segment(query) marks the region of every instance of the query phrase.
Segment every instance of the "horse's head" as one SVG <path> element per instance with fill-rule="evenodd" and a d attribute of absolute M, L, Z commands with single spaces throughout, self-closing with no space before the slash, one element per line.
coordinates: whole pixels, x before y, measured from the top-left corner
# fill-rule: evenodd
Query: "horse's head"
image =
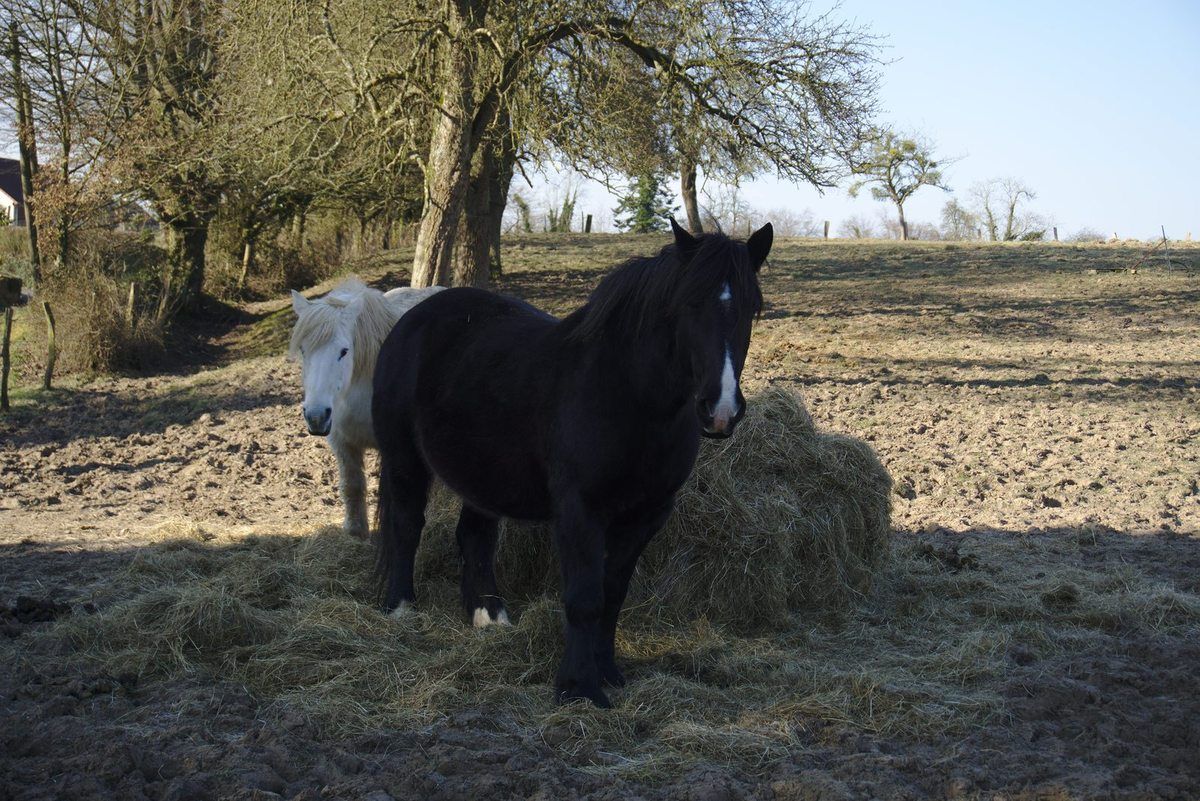
<path fill-rule="evenodd" d="M 329 298 L 311 302 L 297 292 L 292 291 L 292 304 L 298 318 L 294 328 L 290 348 L 291 355 L 302 362 L 304 393 L 302 411 L 310 435 L 326 436 L 331 432 L 337 399 L 350 384 L 353 377 L 355 360 L 355 322 L 363 303 L 362 295 L 343 303 Z"/>
<path fill-rule="evenodd" d="M 688 355 L 695 389 L 695 409 L 703 435 L 714 438 L 730 437 L 745 413 L 746 401 L 740 389 L 740 378 L 749 346 L 752 324 L 761 309 L 762 298 L 757 275 L 772 246 L 773 228 L 769 222 L 743 242 L 729 240 L 721 235 L 694 237 L 672 220 L 678 257 L 687 278 L 678 301 L 683 307 L 676 313 L 678 345 Z"/>

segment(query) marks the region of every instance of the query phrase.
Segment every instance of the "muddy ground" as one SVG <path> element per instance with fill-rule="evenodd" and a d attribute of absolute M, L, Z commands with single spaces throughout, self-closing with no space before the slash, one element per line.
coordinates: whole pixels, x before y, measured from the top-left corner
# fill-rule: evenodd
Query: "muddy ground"
<path fill-rule="evenodd" d="M 767 301 L 744 377 L 747 395 L 773 382 L 798 387 L 819 425 L 869 440 L 895 479 L 896 548 L 956 571 L 981 569 L 1017 582 L 1066 569 L 1137 584 L 1170 601 L 1158 622 L 1145 613 L 1092 629 L 1076 648 L 1003 653 L 1002 713 L 977 726 L 923 737 L 807 710 L 788 723 L 805 737 L 791 757 L 759 765 L 708 759 L 649 777 L 606 772 L 557 748 L 553 730 L 522 725 L 495 708 L 455 713 L 422 727 L 331 735 L 320 724 L 279 701 L 212 677 L 112 675 L 75 658 L 68 645 L 47 635 L 55 618 L 96 613 L 112 600 L 111 578 L 165 526 L 191 520 L 237 533 L 302 533 L 340 521 L 333 459 L 321 440 L 302 434 L 297 369 L 280 355 L 291 315 L 283 299 L 238 310 L 170 373 L 68 382 L 52 394 L 20 392 L 15 412 L 0 420 L 0 744 L 0 798 L 695 798 L 1200 798 L 1200 400 L 1200 271 L 1119 270 L 1141 254 L 1137 247 L 899 245 L 792 242 L 779 245 L 762 280 Z M 656 245 L 657 239 L 596 236 L 515 240 L 500 289 L 561 313 L 578 303 L 606 265 Z M 382 287 L 403 281 L 404 254 L 361 270 Z M 1048 589 L 1041 604 L 1072 603 Z M 1200 250 L 1181 251 L 1199 269 Z"/>

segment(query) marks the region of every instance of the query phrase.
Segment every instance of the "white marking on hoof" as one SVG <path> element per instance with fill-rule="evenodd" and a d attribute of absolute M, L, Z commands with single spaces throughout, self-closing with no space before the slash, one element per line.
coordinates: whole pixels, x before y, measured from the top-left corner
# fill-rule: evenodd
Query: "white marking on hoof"
<path fill-rule="evenodd" d="M 396 619 L 404 619 L 411 615 L 415 610 L 412 602 L 405 600 L 401 600 L 398 606 L 390 613 L 389 616 Z"/>
<path fill-rule="evenodd" d="M 475 608 L 473 615 L 473 626 L 476 628 L 484 628 L 488 626 L 495 625 L 507 626 L 511 625 L 509 619 L 505 610 L 501 609 L 496 617 L 493 619 L 485 608 Z"/>

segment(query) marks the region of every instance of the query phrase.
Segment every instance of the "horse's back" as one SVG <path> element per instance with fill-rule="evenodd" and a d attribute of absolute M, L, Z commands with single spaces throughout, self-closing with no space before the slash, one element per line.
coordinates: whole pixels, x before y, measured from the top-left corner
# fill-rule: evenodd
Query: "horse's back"
<path fill-rule="evenodd" d="M 446 288 L 437 286 L 423 288 L 403 287 L 394 288 L 384 293 L 384 297 L 396 315 L 400 317 L 425 300 L 445 289 Z"/>

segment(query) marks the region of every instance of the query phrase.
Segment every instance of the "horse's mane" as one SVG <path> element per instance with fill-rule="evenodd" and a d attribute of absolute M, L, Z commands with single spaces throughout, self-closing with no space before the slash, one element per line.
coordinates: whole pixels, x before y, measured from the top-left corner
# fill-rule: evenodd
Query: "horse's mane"
<path fill-rule="evenodd" d="M 293 330 L 289 346 L 289 357 L 300 358 L 302 347 L 316 347 L 329 340 L 334 334 L 339 318 L 345 307 L 357 298 L 362 297 L 360 311 L 354 322 L 352 337 L 354 362 L 352 375 L 356 378 L 373 374 L 380 346 L 401 315 L 380 291 L 371 288 L 355 277 L 350 277 L 340 283 L 324 297 L 310 304 L 298 318 Z"/>
<path fill-rule="evenodd" d="M 635 337 L 645 334 L 659 321 L 673 318 L 690 304 L 717 294 L 725 282 L 729 283 L 736 301 L 749 308 L 751 314 L 757 314 L 761 306 L 761 295 L 745 244 L 717 232 L 699 236 L 695 252 L 685 264 L 680 261 L 676 244 L 666 246 L 655 256 L 629 259 L 605 276 L 589 297 L 588 302 L 573 316 L 579 318 L 569 336 L 577 340 L 590 340 L 610 329 L 617 329 Z"/>

